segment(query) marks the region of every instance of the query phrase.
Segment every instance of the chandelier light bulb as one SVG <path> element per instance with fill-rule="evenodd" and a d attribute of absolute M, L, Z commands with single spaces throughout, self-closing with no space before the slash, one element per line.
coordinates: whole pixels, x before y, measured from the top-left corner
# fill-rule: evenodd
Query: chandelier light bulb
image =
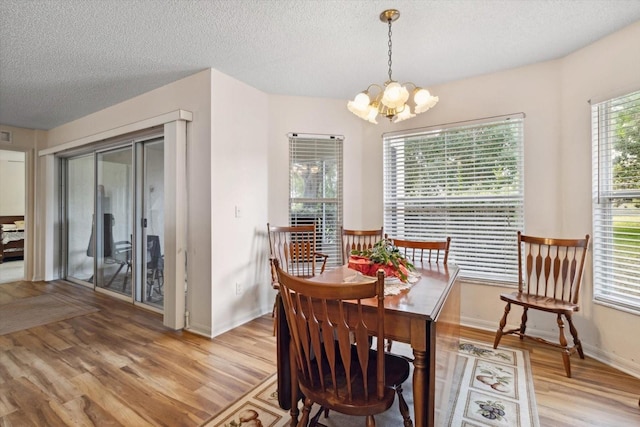
<path fill-rule="evenodd" d="M 388 106 L 391 104 L 396 104 L 399 100 L 401 96 L 401 86 L 396 82 L 392 82 L 386 86 L 384 93 L 382 103 Z"/>
<path fill-rule="evenodd" d="M 367 93 L 365 92 L 361 92 L 354 98 L 354 102 L 358 107 L 362 108 L 366 108 L 370 103 L 370 99 Z"/>
<path fill-rule="evenodd" d="M 388 25 L 389 48 L 388 53 L 389 59 L 388 80 L 384 85 L 384 89 L 376 84 L 370 85 L 368 89 L 356 95 L 353 101 L 348 101 L 347 106 L 350 111 L 359 117 L 377 125 L 376 116 L 380 114 L 392 120 L 396 123 L 413 117 L 433 107 L 440 99 L 436 96 L 432 96 L 428 90 L 418 87 L 412 83 L 405 83 L 401 84 L 392 79 L 391 59 L 392 55 L 391 24 L 401 16 L 398 10 L 390 9 L 380 13 L 380 20 Z M 376 91 L 374 96 L 370 96 L 369 91 L 372 87 Z M 414 88 L 410 97 L 407 84 Z M 408 102 L 415 106 L 413 113 Z"/>
<path fill-rule="evenodd" d="M 409 97 L 409 93 L 405 86 L 401 86 L 398 82 L 389 83 L 385 89 L 381 102 L 389 108 L 397 109 L 397 110 L 401 109 L 407 101 Z"/>
<path fill-rule="evenodd" d="M 430 92 L 428 90 L 421 88 L 417 88 L 414 93 L 414 101 L 416 105 L 420 105 L 425 104 L 429 101 L 429 98 L 431 98 Z"/>

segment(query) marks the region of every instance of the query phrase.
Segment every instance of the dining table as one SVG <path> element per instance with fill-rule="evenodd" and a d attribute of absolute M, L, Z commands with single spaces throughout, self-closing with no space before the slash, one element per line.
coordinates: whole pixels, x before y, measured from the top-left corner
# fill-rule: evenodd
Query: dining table
<path fill-rule="evenodd" d="M 385 308 L 385 339 L 410 344 L 413 355 L 413 375 L 412 379 L 414 422 L 415 427 L 442 425 L 448 416 L 448 405 L 457 389 L 456 367 L 460 328 L 460 294 L 459 267 L 454 264 L 419 263 L 415 264 L 417 275 L 405 289 L 393 291 L 389 296 L 385 290 L 384 304 Z M 278 297 L 277 302 L 277 326 L 276 330 L 277 344 L 278 399 L 281 409 L 290 410 L 291 426 L 296 426 L 299 415 L 298 402 L 301 397 L 297 384 L 296 372 L 292 365 L 289 330 L 283 306 Z M 344 265 L 324 272 L 309 279 L 314 282 L 331 283 L 345 283 L 354 281 L 359 273 Z M 376 299 L 362 300 L 365 310 L 375 311 Z M 356 310 L 356 303 L 346 305 L 348 310 Z"/>

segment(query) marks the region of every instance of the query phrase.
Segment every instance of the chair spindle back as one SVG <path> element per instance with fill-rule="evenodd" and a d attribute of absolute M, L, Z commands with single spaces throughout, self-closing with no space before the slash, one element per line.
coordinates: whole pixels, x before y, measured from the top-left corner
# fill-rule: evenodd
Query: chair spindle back
<path fill-rule="evenodd" d="M 356 401 L 363 396 L 366 401 L 382 399 L 388 391 L 385 387 L 385 373 L 383 339 L 378 340 L 378 352 L 374 367 L 370 361 L 370 336 L 384 336 L 384 273 L 379 270 L 377 278 L 357 283 L 320 283 L 293 276 L 282 270 L 278 265 L 277 270 L 280 287 L 279 291 L 283 302 L 291 335 L 300 385 L 303 392 L 311 395 L 313 389 L 322 394 L 331 394 L 336 401 Z M 377 308 L 375 316 L 365 316 L 362 305 L 362 299 L 377 297 Z M 347 316 L 344 306 L 346 300 L 354 300 L 358 307 L 356 316 Z"/>
<path fill-rule="evenodd" d="M 342 242 L 342 257 L 343 255 L 342 263 L 345 264 L 348 262 L 352 250 L 358 250 L 358 251 L 370 249 L 378 242 L 383 239 L 383 227 L 379 229 L 367 230 L 359 230 L 343 229 L 341 230 Z"/>
<path fill-rule="evenodd" d="M 519 291 L 527 294 L 546 297 L 577 304 L 579 295 L 581 281 L 585 266 L 585 262 L 589 241 L 588 235 L 583 239 L 559 239 L 528 236 L 518 232 L 518 243 Z"/>

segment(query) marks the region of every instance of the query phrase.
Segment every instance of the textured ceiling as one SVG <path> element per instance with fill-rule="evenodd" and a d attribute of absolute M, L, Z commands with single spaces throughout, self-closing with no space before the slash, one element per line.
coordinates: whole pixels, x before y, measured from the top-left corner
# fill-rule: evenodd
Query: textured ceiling
<path fill-rule="evenodd" d="M 268 93 L 348 99 L 371 83 L 383 83 L 387 76 L 387 28 L 377 17 L 386 8 L 400 9 L 401 18 L 393 24 L 393 78 L 427 86 L 562 57 L 640 19 L 640 0 L 434 0 L 430 1 L 324 0 L 0 0 L 0 124 L 37 129 L 50 129 L 210 67 Z"/>

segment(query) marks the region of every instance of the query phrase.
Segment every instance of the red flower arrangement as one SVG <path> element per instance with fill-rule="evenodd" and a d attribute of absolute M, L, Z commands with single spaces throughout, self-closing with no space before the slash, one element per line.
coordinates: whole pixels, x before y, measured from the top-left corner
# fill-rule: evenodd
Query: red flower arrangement
<path fill-rule="evenodd" d="M 375 277 L 379 269 L 383 269 L 386 277 L 396 277 L 403 282 L 407 282 L 410 272 L 415 271 L 413 264 L 407 260 L 397 247 L 394 246 L 391 240 L 387 239 L 383 239 L 375 244 L 371 249 L 357 250 L 352 250 L 348 264 L 348 268 L 361 272 L 363 275 Z"/>

